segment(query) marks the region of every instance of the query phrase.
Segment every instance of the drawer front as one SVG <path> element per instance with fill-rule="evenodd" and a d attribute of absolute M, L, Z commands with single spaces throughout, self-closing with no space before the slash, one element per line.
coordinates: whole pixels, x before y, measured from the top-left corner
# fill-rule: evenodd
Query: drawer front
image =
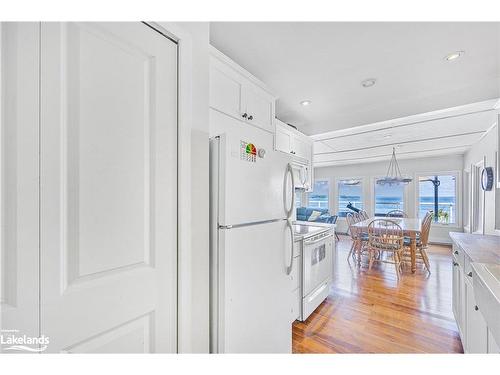
<path fill-rule="evenodd" d="M 463 268 L 464 266 L 464 252 L 458 245 L 454 244 L 453 247 L 453 257 L 456 262 Z"/>
<path fill-rule="evenodd" d="M 464 255 L 464 277 L 469 278 L 467 279 L 472 280 L 472 268 L 470 258 L 466 255 Z"/>
<path fill-rule="evenodd" d="M 301 267 L 301 257 L 296 257 L 293 259 L 293 263 L 292 272 L 290 273 L 291 285 L 291 290 L 293 291 L 299 288 L 300 283 Z"/>
<path fill-rule="evenodd" d="M 327 297 L 329 293 L 330 285 L 330 281 L 328 280 L 323 283 L 317 288 L 309 294 L 303 298 L 302 313 L 302 320 L 305 321 L 311 314 Z"/>

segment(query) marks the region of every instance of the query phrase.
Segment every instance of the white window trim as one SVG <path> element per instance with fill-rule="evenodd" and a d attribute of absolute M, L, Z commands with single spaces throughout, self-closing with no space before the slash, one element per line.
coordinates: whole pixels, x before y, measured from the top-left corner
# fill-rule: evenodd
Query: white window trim
<path fill-rule="evenodd" d="M 331 199 L 332 181 L 330 177 L 327 177 L 323 178 L 319 177 L 314 179 L 313 186 L 313 191 L 314 189 L 314 184 L 319 181 L 327 181 L 329 186 L 328 191 L 328 208 L 329 212 L 333 215 L 331 208 Z M 309 194 L 313 192 L 312 191 L 310 192 L 302 192 L 301 202 L 304 206 L 305 207 L 310 207 L 309 204 Z"/>
<path fill-rule="evenodd" d="M 486 164 L 485 157 L 483 159 L 471 165 L 471 203 L 470 207 L 471 219 L 470 223 L 471 229 L 472 234 L 485 234 L 485 191 L 480 187 L 481 179 L 481 173 L 484 168 Z M 481 214 L 481 228 L 478 230 L 474 230 L 476 226 L 475 217 L 475 211 L 476 209 L 480 210 Z M 478 208 L 475 193 L 478 192 L 478 196 L 477 197 L 481 196 L 481 204 Z M 479 169 L 478 170 L 478 176 L 475 175 L 475 168 Z"/>
<path fill-rule="evenodd" d="M 415 194 L 414 201 L 416 210 L 415 213 L 416 217 L 418 217 L 418 213 L 420 209 L 419 202 L 420 189 L 419 188 L 419 177 L 441 175 L 454 175 L 456 178 L 455 190 L 456 198 L 456 206 L 455 223 L 447 224 L 432 222 L 432 226 L 446 228 L 455 229 L 459 229 L 463 228 L 462 223 L 462 170 L 448 170 L 447 171 L 443 171 L 421 172 L 415 173 L 415 176 L 414 180 L 415 184 Z"/>
<path fill-rule="evenodd" d="M 371 206 L 372 214 L 371 216 L 375 217 L 376 203 L 375 193 L 376 181 L 377 179 L 385 177 L 386 176 L 380 175 L 378 176 L 373 176 L 371 179 Z M 403 194 L 403 210 L 406 214 L 409 211 L 408 208 L 410 204 L 411 203 L 409 199 L 408 188 L 409 185 L 407 183 L 404 187 Z"/>
<path fill-rule="evenodd" d="M 361 194 L 363 206 L 363 210 L 367 210 L 367 203 L 365 197 L 365 182 L 366 177 L 364 176 L 349 176 L 345 177 L 336 177 L 334 180 L 334 186 L 335 192 L 334 199 L 334 208 L 333 212 L 331 209 L 332 214 L 338 215 L 339 211 L 340 211 L 339 206 L 339 194 L 338 183 L 343 180 L 356 179 L 361 181 Z M 337 218 L 342 219 L 346 220 L 342 217 Z"/>

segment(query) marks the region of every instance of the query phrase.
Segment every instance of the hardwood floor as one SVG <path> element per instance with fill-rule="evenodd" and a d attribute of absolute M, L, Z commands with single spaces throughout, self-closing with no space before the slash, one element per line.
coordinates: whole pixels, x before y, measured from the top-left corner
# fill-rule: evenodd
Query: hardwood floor
<path fill-rule="evenodd" d="M 452 278 L 451 247 L 434 245 L 428 251 L 432 273 L 429 277 L 420 265 L 414 275 L 408 268 L 404 273 L 398 285 L 393 265 L 376 263 L 370 272 L 365 265 L 360 269 L 352 263 L 348 265 L 347 256 L 351 243 L 348 237 L 341 235 L 337 250 L 335 279 L 329 296 L 305 322 L 295 322 L 293 326 L 293 353 L 462 353 L 463 351 L 457 328 L 452 311 Z"/>

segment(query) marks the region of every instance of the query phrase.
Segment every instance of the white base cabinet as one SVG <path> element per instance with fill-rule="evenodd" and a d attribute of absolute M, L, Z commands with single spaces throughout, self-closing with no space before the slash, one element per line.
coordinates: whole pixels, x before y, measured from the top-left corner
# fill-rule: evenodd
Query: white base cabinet
<path fill-rule="evenodd" d="M 500 354 L 500 346 L 495 340 L 493 336 L 489 330 L 488 331 L 488 349 L 487 353 L 490 354 Z"/>
<path fill-rule="evenodd" d="M 476 302 L 473 285 L 473 274 L 471 266 L 471 260 L 465 251 L 458 245 L 454 243 L 453 251 L 452 307 L 457 324 L 465 353 L 499 353 L 500 351 L 498 346 L 488 329 L 487 324 L 479 307 Z"/>
<path fill-rule="evenodd" d="M 466 305 L 466 317 L 465 322 L 466 326 L 465 328 L 467 337 L 466 342 L 466 348 L 464 348 L 467 353 L 488 353 L 488 331 L 486 323 L 483 316 L 478 307 L 475 300 L 473 286 L 469 279 L 471 277 L 466 275 L 465 285 L 466 297 L 465 301 Z"/>

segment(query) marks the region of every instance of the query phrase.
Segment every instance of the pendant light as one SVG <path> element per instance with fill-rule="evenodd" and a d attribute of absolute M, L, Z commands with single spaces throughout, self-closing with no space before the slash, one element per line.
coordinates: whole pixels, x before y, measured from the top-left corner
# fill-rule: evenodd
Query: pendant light
<path fill-rule="evenodd" d="M 398 162 L 397 161 L 394 146 L 393 148 L 392 156 L 389 165 L 386 176 L 382 178 L 376 180 L 376 183 L 380 185 L 394 185 L 407 184 L 412 181 L 412 178 L 402 176 L 401 173 Z"/>

